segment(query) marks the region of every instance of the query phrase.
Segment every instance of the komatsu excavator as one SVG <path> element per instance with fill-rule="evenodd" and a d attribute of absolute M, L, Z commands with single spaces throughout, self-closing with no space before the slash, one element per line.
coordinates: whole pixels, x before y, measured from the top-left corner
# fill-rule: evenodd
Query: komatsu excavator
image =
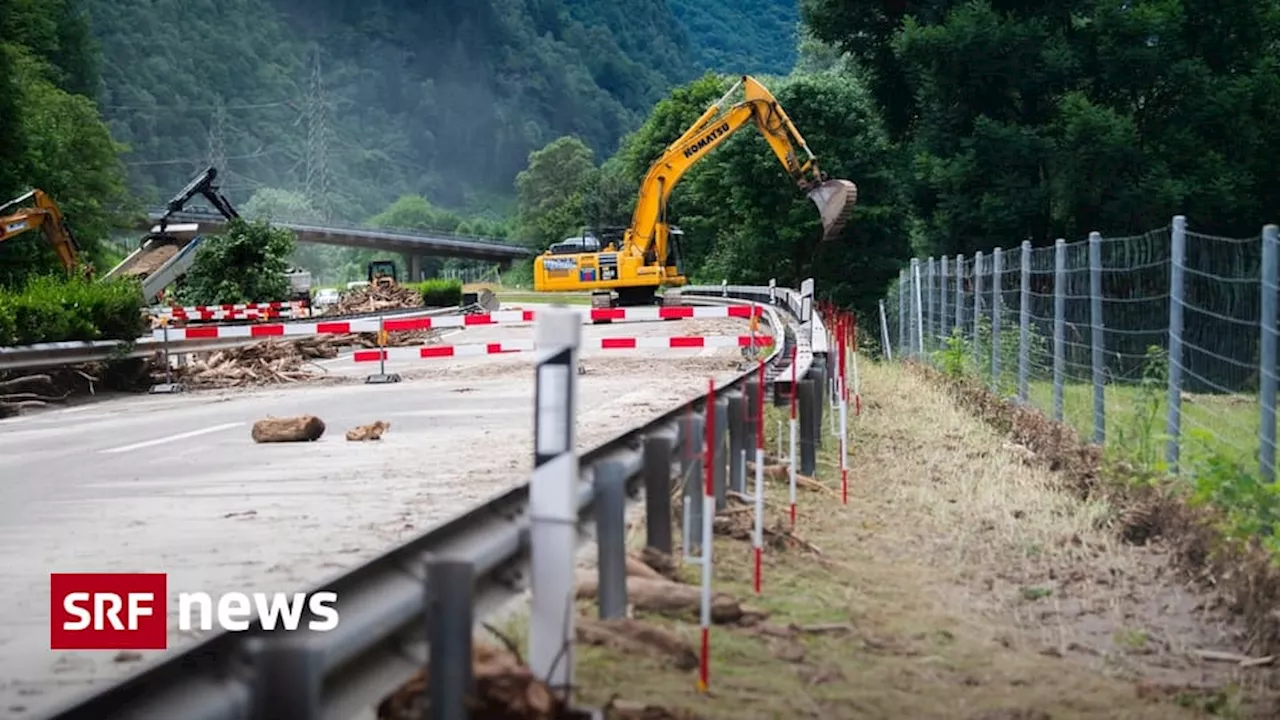
<path fill-rule="evenodd" d="M 68 272 L 75 271 L 80 262 L 80 246 L 56 202 L 40 189 L 34 189 L 22 196 L 0 206 L 0 213 L 6 213 L 13 207 L 23 205 L 28 206 L 10 214 L 0 215 L 0 243 L 32 230 L 40 230 Z"/>
<path fill-rule="evenodd" d="M 837 238 L 845 227 L 857 198 L 857 187 L 848 180 L 830 179 L 819 168 L 815 156 L 772 94 L 754 78 L 745 75 L 726 94 L 708 108 L 679 138 L 669 145 L 649 169 L 643 181 L 631 223 L 618 243 L 611 242 L 601 248 L 597 242 L 562 243 L 534 259 L 534 287 L 537 292 L 591 291 L 594 307 L 653 305 L 658 287 L 687 284 L 680 265 L 679 230 L 668 223 L 667 202 L 674 187 L 692 166 L 752 120 L 786 170 L 819 209 L 825 242 Z M 746 99 L 724 110 L 729 98 L 741 86 Z"/>

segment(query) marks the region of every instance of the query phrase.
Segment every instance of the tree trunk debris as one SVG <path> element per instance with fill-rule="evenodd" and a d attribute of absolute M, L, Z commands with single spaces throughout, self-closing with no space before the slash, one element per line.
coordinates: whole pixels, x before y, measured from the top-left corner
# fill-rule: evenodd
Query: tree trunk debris
<path fill-rule="evenodd" d="M 701 605 L 701 589 L 696 586 L 664 579 L 656 579 L 631 575 L 626 580 L 628 601 L 636 610 L 666 616 L 690 619 L 696 619 Z M 712 620 L 714 624 L 751 626 L 768 617 L 767 611 L 743 605 L 726 593 L 713 593 L 711 612 Z M 595 572 L 579 572 L 576 579 L 578 599 L 592 600 L 598 596 L 598 579 Z"/>
<path fill-rule="evenodd" d="M 342 293 L 337 304 L 327 309 L 322 316 L 348 315 L 396 309 L 410 309 L 424 307 L 424 301 L 422 295 L 410 286 L 394 284 L 383 286 L 371 285 Z"/>
<path fill-rule="evenodd" d="M 390 423 L 385 421 L 378 420 L 371 424 L 366 425 L 362 425 L 347 431 L 346 438 L 349 441 L 374 441 L 379 440 L 384 432 L 390 428 Z"/>
<path fill-rule="evenodd" d="M 256 443 L 291 442 L 306 442 L 318 440 L 325 431 L 325 423 L 317 417 L 309 415 L 292 417 L 269 417 L 255 422 L 252 429 L 251 436 Z"/>

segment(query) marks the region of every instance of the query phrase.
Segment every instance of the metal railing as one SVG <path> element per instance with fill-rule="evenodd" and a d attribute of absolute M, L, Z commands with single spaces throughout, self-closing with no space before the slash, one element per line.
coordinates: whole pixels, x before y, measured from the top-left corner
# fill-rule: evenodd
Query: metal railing
<path fill-rule="evenodd" d="M 315 589 L 336 593 L 340 624 L 332 631 L 267 632 L 256 620 L 244 633 L 220 633 L 108 688 L 68 704 L 52 717 L 69 720 L 119 718 L 171 718 L 210 720 L 349 718 L 379 702 L 409 680 L 430 658 L 433 666 L 470 665 L 472 622 L 517 598 L 527 587 L 535 519 L 530 510 L 530 483 L 499 495 Z M 577 537 L 598 536 L 601 616 L 616 617 L 626 609 L 624 500 L 645 492 L 646 543 L 665 554 L 673 551 L 671 494 L 673 479 L 689 477 L 690 463 L 700 464 L 706 441 L 713 443 L 717 497 L 745 487 L 745 463 L 734 460 L 755 435 L 758 363 L 714 389 L 712 438 L 705 433 L 708 404 L 704 394 L 577 456 Z M 776 368 L 791 343 L 804 342 L 813 350 L 800 382 L 802 464 L 815 462 L 823 403 L 825 335 L 811 301 L 788 289 L 727 287 L 686 287 L 683 292 L 704 301 L 764 303 L 776 344 L 765 362 Z M 432 707 L 452 706 L 467 687 L 434 687 Z M 702 489 L 690 482 L 684 491 L 696 497 Z M 788 373 L 773 381 L 775 394 L 779 383 L 791 381 Z M 436 642 L 428 644 L 428 627 L 434 628 Z"/>

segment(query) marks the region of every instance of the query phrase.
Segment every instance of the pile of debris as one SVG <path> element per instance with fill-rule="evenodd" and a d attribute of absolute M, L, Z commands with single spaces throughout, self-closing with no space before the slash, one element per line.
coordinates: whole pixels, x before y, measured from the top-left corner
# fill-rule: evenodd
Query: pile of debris
<path fill-rule="evenodd" d="M 311 365 L 312 360 L 337 357 L 339 344 L 335 342 L 336 336 L 317 336 L 288 341 L 269 340 L 256 344 L 221 350 L 197 357 L 189 364 L 178 369 L 180 381 L 192 387 L 223 388 L 251 385 L 295 382 L 313 379 L 320 374 L 320 368 Z"/>
<path fill-rule="evenodd" d="M 411 287 L 393 283 L 388 285 L 379 286 L 372 284 L 343 293 L 337 304 L 328 308 L 323 315 L 329 316 L 379 312 L 389 310 L 422 308 L 424 302 L 420 293 Z"/>

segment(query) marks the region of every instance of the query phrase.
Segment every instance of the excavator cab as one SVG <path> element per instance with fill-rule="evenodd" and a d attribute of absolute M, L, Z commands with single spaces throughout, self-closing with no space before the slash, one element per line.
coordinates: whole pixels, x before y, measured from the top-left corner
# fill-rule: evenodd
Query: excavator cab
<path fill-rule="evenodd" d="M 823 228 L 822 242 L 826 242 L 839 239 L 851 217 L 857 198 L 857 187 L 853 182 L 841 179 L 828 179 L 808 191 L 807 195 L 818 207 Z"/>

